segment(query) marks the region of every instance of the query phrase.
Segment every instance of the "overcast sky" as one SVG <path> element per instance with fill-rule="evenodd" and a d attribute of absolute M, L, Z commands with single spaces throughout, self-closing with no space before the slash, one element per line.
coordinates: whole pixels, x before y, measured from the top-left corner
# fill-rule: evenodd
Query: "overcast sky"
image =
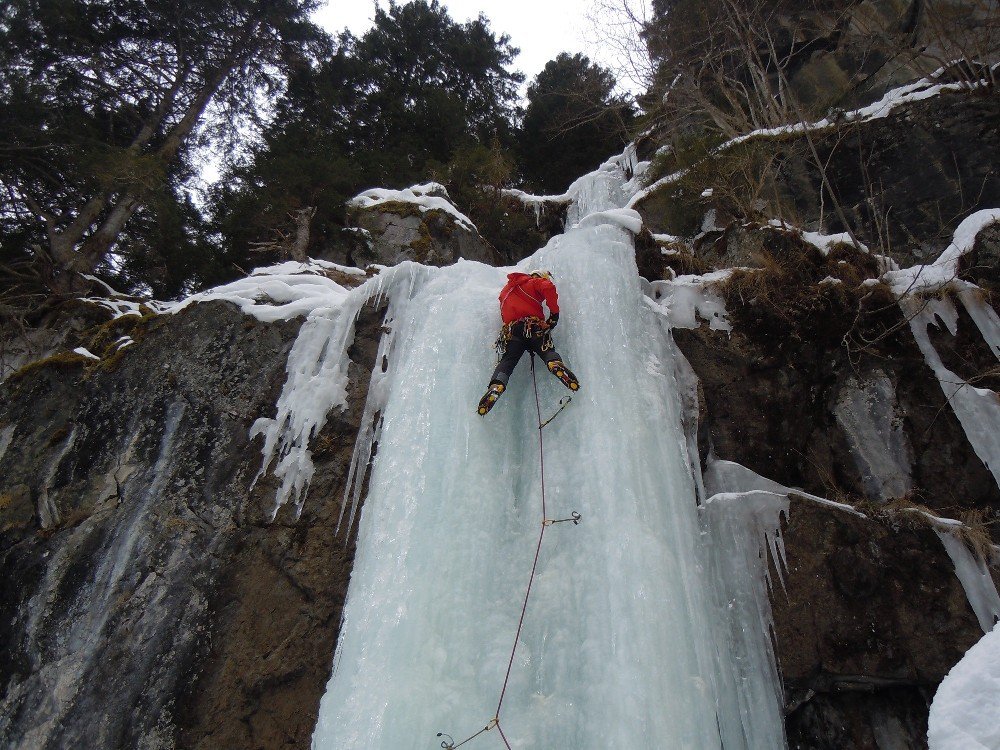
<path fill-rule="evenodd" d="M 493 32 L 510 34 L 512 45 L 522 50 L 515 60 L 515 67 L 525 74 L 528 82 L 541 71 L 545 64 L 562 52 L 582 52 L 595 61 L 602 61 L 601 51 L 588 44 L 586 40 L 594 37 L 586 17 L 593 0 L 443 0 L 442 5 L 447 7 L 452 18 L 460 22 L 476 18 L 480 12 L 488 16 Z M 346 27 L 358 36 L 370 27 L 377 0 L 331 0 L 315 15 L 315 20 L 329 32 L 338 32 Z M 382 7 L 388 4 L 382 0 Z"/>

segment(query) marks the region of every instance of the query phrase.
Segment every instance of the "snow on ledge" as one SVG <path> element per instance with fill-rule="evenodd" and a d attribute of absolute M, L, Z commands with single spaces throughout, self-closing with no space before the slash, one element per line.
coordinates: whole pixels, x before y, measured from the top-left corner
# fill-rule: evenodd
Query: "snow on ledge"
<path fill-rule="evenodd" d="M 854 247 L 866 253 L 870 253 L 869 249 L 864 243 L 856 242 L 849 233 L 843 233 L 825 234 L 804 230 L 779 219 L 771 219 L 765 226 L 800 236 L 802 240 L 818 249 L 824 257 L 829 255 L 830 251 L 838 244 L 843 244 Z"/>
<path fill-rule="evenodd" d="M 85 297 L 80 300 L 106 308 L 114 319 L 129 316 L 142 317 L 144 308 L 157 314 L 174 314 L 196 303 L 222 300 L 234 303 L 245 313 L 265 322 L 288 320 L 307 314 L 319 306 L 327 306 L 344 295 L 348 289 L 325 275 L 331 271 L 357 278 L 360 284 L 367 278 L 366 272 L 359 268 L 344 266 L 327 261 L 311 259 L 303 263 L 291 261 L 254 269 L 249 276 L 189 296 L 178 301 L 145 300 L 127 297 L 116 292 L 110 297 Z"/>
<path fill-rule="evenodd" d="M 519 201 L 528 207 L 534 207 L 543 206 L 547 204 L 568 205 L 572 200 L 572 196 L 568 193 L 564 193 L 556 195 L 537 195 L 528 193 L 519 189 L 509 188 L 505 188 L 501 190 L 502 195 Z"/>
<path fill-rule="evenodd" d="M 343 266 L 326 261 L 311 260 L 304 263 L 291 261 L 256 269 L 247 277 L 190 296 L 180 302 L 167 305 L 163 312 L 176 313 L 193 304 L 221 300 L 233 303 L 245 313 L 263 322 L 277 322 L 308 315 L 318 308 L 337 306 L 345 301 L 350 290 L 324 274 L 332 270 L 363 280 L 367 275 L 360 269 Z"/>
<path fill-rule="evenodd" d="M 400 190 L 394 190 L 377 188 L 365 191 L 346 202 L 349 207 L 370 208 L 389 202 L 401 202 L 411 204 L 418 208 L 422 213 L 437 210 L 448 214 L 459 224 L 469 231 L 479 232 L 474 223 L 447 199 L 433 193 L 448 195 L 443 185 L 435 182 L 428 182 Z"/>
<path fill-rule="evenodd" d="M 897 297 L 922 293 L 933 293 L 939 291 L 958 278 L 960 258 L 972 250 L 979 233 L 989 225 L 1000 222 L 1000 208 L 979 210 L 965 218 L 956 229 L 951 243 L 933 263 L 887 272 L 881 278 L 890 286 Z"/>
<path fill-rule="evenodd" d="M 946 92 L 969 91 L 987 86 L 989 82 L 985 79 L 973 82 L 939 83 L 947 67 L 941 67 L 925 78 L 890 90 L 878 101 L 864 107 L 823 118 L 814 122 L 801 122 L 770 128 L 758 129 L 736 137 L 719 145 L 710 152 L 709 157 L 752 139 L 772 137 L 783 135 L 795 135 L 832 129 L 842 123 L 867 122 L 887 117 L 894 109 L 905 104 L 931 98 Z M 657 180 L 635 194 L 628 205 L 633 207 L 659 189 L 683 178 L 690 170 L 684 169 Z"/>

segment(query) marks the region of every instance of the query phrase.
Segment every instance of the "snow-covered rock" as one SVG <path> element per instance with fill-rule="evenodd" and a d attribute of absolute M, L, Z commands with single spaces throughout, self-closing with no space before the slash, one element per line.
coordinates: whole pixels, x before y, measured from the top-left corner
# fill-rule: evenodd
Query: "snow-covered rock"
<path fill-rule="evenodd" d="M 491 263 L 497 260 L 496 251 L 479 233 L 472 220 L 457 208 L 442 185 L 433 182 L 414 186 L 402 190 L 372 189 L 361 193 L 348 201 L 348 219 L 366 234 L 366 248 L 353 250 L 352 259 L 356 265 L 362 266 L 374 264 L 393 265 L 409 260 L 436 266 L 450 265 L 460 258 Z"/>

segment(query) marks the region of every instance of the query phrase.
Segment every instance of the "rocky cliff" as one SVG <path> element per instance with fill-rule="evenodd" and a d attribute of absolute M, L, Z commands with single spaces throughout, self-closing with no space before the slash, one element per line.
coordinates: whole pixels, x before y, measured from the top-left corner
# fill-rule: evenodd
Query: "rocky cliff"
<path fill-rule="evenodd" d="M 93 304 L 70 305 L 29 347 L 11 348 L 0 400 L 0 741 L 11 748 L 307 748 L 330 667 L 354 551 L 345 530 L 335 531 L 383 323 L 381 311 L 368 305 L 360 314 L 350 355 L 347 402 L 310 441 L 315 472 L 301 515 L 286 505 L 271 521 L 274 479 L 260 477 L 260 442 L 249 437 L 256 418 L 272 416 L 299 321 L 263 323 L 225 302 L 209 302 L 162 315 L 147 307 L 117 319 Z M 772 590 L 775 641 L 785 688 L 786 730 L 793 749 L 924 747 L 928 703 L 943 675 L 983 633 L 933 519 L 964 519 L 960 541 L 988 559 L 999 540 L 1000 493 L 910 332 L 904 313 L 884 286 L 868 284 L 890 266 L 932 261 L 947 245 L 958 218 L 1000 204 L 995 163 L 1000 119 L 995 96 L 978 91 L 948 93 L 893 110 L 893 115 L 816 133 L 826 177 L 811 166 L 795 133 L 771 141 L 784 168 L 766 174 L 774 205 L 790 210 L 778 225 L 747 219 L 726 189 L 745 166 L 722 149 L 682 179 L 663 183 L 637 204 L 647 228 L 636 241 L 640 271 L 651 281 L 739 266 L 717 289 L 733 331 L 712 330 L 704 319 L 673 334 L 698 378 L 698 454 L 733 460 L 777 482 L 835 501 L 844 508 L 794 498 L 782 532 L 788 557 L 783 583 Z M 391 205 L 357 207 L 356 222 L 371 238 L 358 246 L 365 262 L 496 260 L 488 244 L 447 211 L 436 213 Z M 948 368 L 982 388 L 999 390 L 994 353 L 962 310 L 955 334 L 932 332 L 933 344 Z M 995 224 L 980 233 L 962 265 L 962 279 L 996 289 L 998 236 Z M 799 229 L 843 232 L 823 199 L 824 179 L 832 183 L 866 252 L 845 240 L 820 253 Z"/>
<path fill-rule="evenodd" d="M 0 602 L 1 737 L 5 748 L 133 748 L 308 747 L 321 691 L 328 676 L 353 553 L 344 535 L 334 535 L 348 462 L 364 401 L 381 319 L 375 310 L 361 314 L 353 347 L 348 409 L 332 417 L 315 441 L 312 499 L 300 517 L 284 513 L 269 521 L 274 488 L 266 477 L 250 489 L 260 465 L 259 447 L 247 437 L 255 417 L 272 414 L 297 324 L 262 324 L 222 302 L 191 307 L 177 314 L 94 323 L 105 316 L 92 309 L 61 321 L 87 342 L 127 331 L 135 341 L 114 360 L 49 357 L 6 381 L 0 411 L 0 531 L 3 593 Z"/>
<path fill-rule="evenodd" d="M 636 241 L 640 270 L 650 278 L 679 278 L 681 286 L 707 282 L 723 300 L 733 331 L 711 330 L 709 314 L 673 335 L 699 378 L 700 453 L 738 462 L 767 477 L 860 510 L 865 518 L 804 500 L 795 500 L 783 531 L 788 553 L 786 586 L 772 592 L 777 652 L 784 681 L 788 737 L 791 748 L 926 748 L 927 709 L 939 681 L 983 632 L 931 520 L 936 516 L 968 521 L 964 544 L 981 550 L 998 582 L 1000 498 L 996 479 L 975 449 L 911 331 L 910 318 L 887 287 L 874 282 L 886 269 L 932 263 L 952 242 L 956 226 L 968 214 L 1000 206 L 996 167 L 1000 114 L 993 89 L 942 94 L 887 110 L 871 120 L 819 125 L 812 133 L 766 133 L 719 148 L 692 167 L 663 178 L 637 205 L 651 233 Z M 955 377 L 998 392 L 997 352 L 960 304 L 954 334 L 929 327 L 933 346 Z M 951 278 L 955 284 L 979 284 L 988 299 L 996 285 L 996 223 L 980 231 Z M 754 200 L 746 178 L 752 163 L 761 188 Z M 808 157 L 807 136 L 813 138 L 824 170 Z M 840 197 L 843 217 L 830 208 L 830 192 Z M 950 296 L 944 289 L 927 292 L 926 300 Z M 786 218 L 769 221 L 760 214 L 770 209 Z M 788 216 L 800 225 L 789 232 Z"/>

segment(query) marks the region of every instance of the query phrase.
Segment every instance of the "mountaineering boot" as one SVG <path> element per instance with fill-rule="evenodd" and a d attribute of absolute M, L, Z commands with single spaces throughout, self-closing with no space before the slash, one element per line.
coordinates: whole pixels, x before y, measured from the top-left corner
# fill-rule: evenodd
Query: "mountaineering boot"
<path fill-rule="evenodd" d="M 484 416 L 490 411 L 505 389 L 504 384 L 497 382 L 491 383 L 486 393 L 479 402 L 478 410 L 478 414 Z"/>
<path fill-rule="evenodd" d="M 575 376 L 564 364 L 561 360 L 552 360 L 547 363 L 548 370 L 559 379 L 566 387 L 572 391 L 578 391 L 580 386 L 579 382 Z"/>

